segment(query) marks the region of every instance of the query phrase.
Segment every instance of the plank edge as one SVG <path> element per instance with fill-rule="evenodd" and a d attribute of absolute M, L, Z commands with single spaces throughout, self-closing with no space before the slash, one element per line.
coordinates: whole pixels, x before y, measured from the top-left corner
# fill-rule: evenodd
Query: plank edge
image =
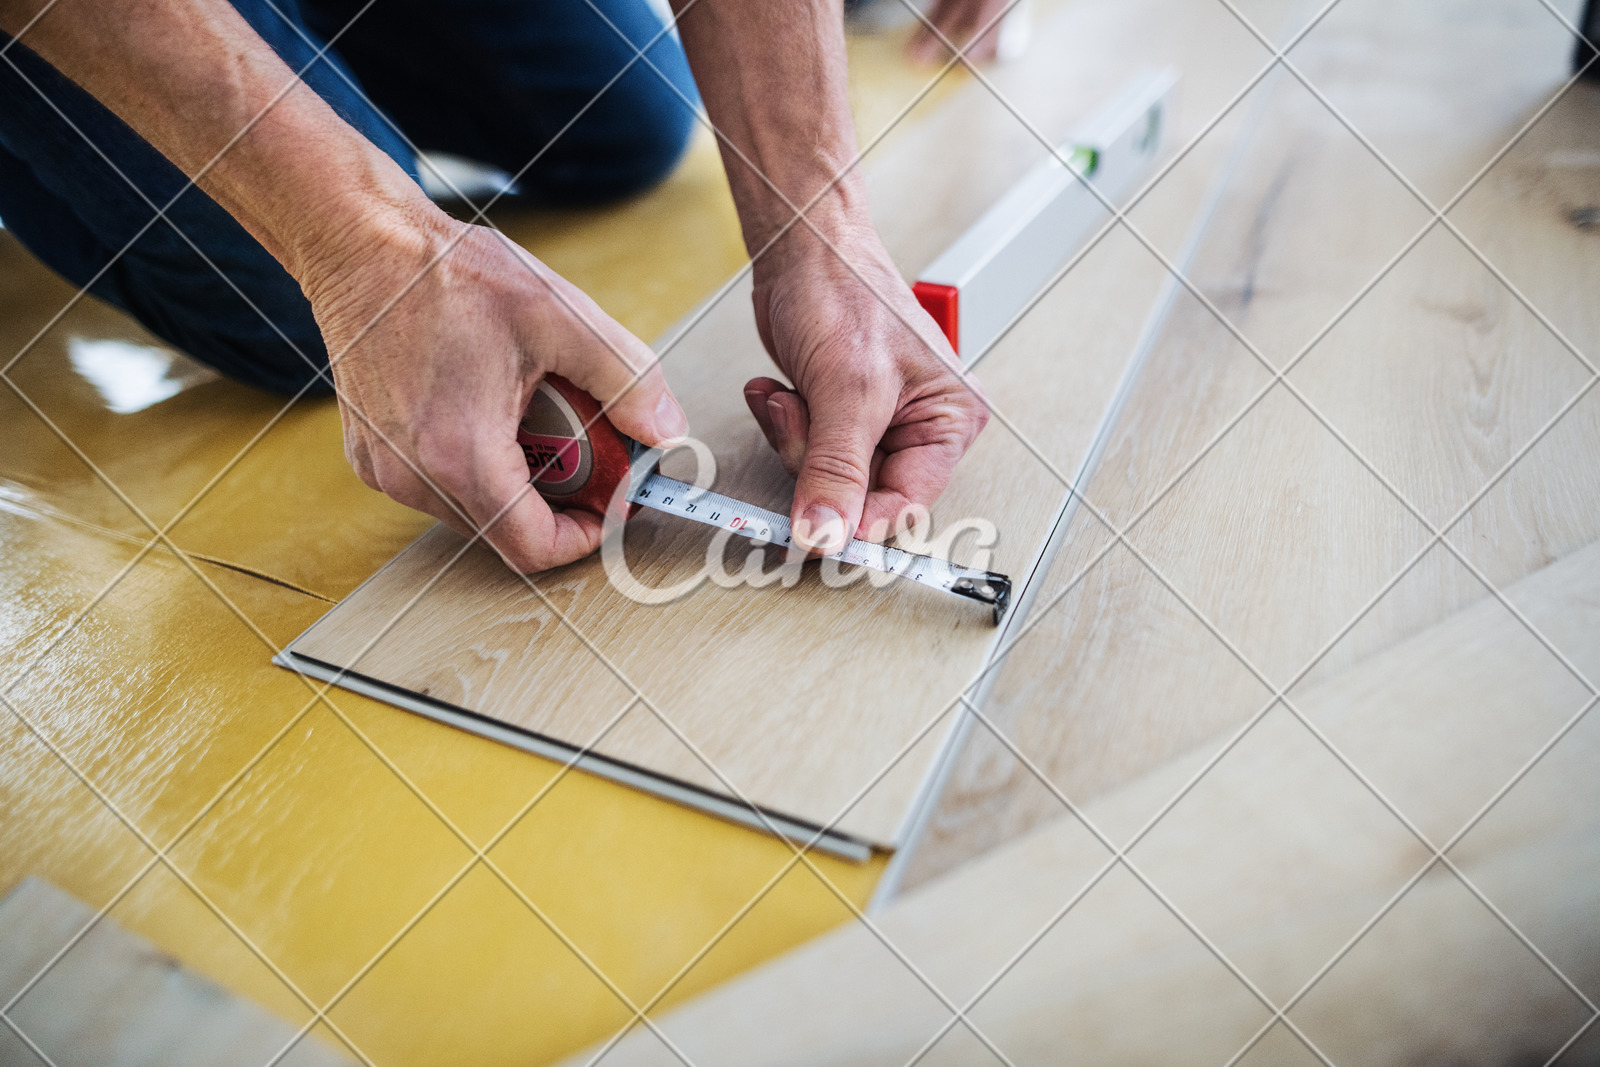
<path fill-rule="evenodd" d="M 961 692 L 972 691 L 971 703 L 981 708 L 995 684 L 1001 665 L 995 661 L 1015 627 L 1023 625 L 1063 543 L 1089 481 L 1095 472 L 1148 357 L 1165 330 L 1170 313 L 1185 287 L 1176 275 L 1169 273 L 1156 297 L 1129 354 L 1127 364 L 1045 540 L 975 683 Z M 974 715 L 962 707 L 956 724 L 948 730 L 938 755 L 931 764 L 895 839 L 896 849 L 865 910 L 876 915 L 899 895 L 900 888 L 971 732 Z M 1267 89 L 1259 95 L 1221 166 L 1207 187 L 1183 243 L 1171 261 L 1176 272 L 1186 273 L 1197 255 L 1212 220 L 1261 125 L 1276 84 L 1276 70 L 1266 75 L 1258 89 Z M 1135 193 L 1136 200 L 1121 209 L 1125 214 L 1155 186 L 1148 182 Z M 1159 170 L 1154 185 L 1167 176 Z"/>
<path fill-rule="evenodd" d="M 441 723 L 546 758 L 669 801 L 778 838 L 797 847 L 811 849 L 859 864 L 870 860 L 875 847 L 862 839 L 771 811 L 752 807 L 677 779 L 652 773 L 639 767 L 488 718 L 459 707 L 295 652 L 291 646 L 271 659 L 275 665 L 313 679 L 326 682 Z"/>

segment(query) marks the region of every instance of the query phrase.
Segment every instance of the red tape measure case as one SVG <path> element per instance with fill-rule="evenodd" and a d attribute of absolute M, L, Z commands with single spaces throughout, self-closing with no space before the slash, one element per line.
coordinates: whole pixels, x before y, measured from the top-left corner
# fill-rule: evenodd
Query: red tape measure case
<path fill-rule="evenodd" d="M 526 455 L 534 488 L 555 508 L 585 510 L 604 517 L 615 489 L 630 478 L 631 444 L 606 418 L 598 401 L 559 375 L 546 375 L 538 386 L 518 428 L 517 440 Z"/>

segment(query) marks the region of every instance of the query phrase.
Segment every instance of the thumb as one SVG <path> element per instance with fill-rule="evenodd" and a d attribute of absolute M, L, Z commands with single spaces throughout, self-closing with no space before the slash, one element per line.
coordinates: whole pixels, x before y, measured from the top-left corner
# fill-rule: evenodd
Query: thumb
<path fill-rule="evenodd" d="M 806 432 L 803 461 L 798 475 L 792 515 L 794 538 L 799 547 L 827 554 L 840 550 L 858 528 L 868 487 L 874 451 L 893 414 L 893 403 L 884 404 L 868 393 L 852 391 L 808 398 L 810 421 Z"/>

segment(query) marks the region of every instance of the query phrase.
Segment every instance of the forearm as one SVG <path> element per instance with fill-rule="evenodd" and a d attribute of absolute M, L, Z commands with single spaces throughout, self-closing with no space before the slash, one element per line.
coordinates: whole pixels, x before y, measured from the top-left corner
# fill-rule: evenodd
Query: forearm
<path fill-rule="evenodd" d="M 382 221 L 427 212 L 427 201 L 401 168 L 331 111 L 224 0 L 61 0 L 25 32 L 24 43 L 107 106 L 231 213 L 302 284 L 360 246 L 360 234 Z M 14 35 L 44 6 L 44 0 L 0 0 L 0 27 Z"/>
<path fill-rule="evenodd" d="M 682 13 L 679 30 L 711 121 L 727 141 L 719 144 L 749 251 L 757 253 L 821 191 L 828 190 L 807 216 L 825 234 L 868 225 L 862 182 L 854 170 L 840 178 L 857 151 L 849 105 L 842 14 L 837 0 L 699 0 L 673 0 Z M 799 223 L 796 240 L 779 243 L 797 245 L 810 243 Z"/>

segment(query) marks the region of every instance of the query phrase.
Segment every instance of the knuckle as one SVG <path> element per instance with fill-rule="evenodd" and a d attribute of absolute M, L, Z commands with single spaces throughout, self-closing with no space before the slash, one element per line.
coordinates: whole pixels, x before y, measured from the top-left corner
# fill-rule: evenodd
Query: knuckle
<path fill-rule="evenodd" d="M 347 446 L 345 450 L 345 457 L 348 464 L 361 482 L 369 488 L 378 489 L 376 475 L 368 454 L 363 450 L 357 450 Z"/>
<path fill-rule="evenodd" d="M 536 555 L 519 549 L 502 549 L 500 554 L 510 569 L 520 574 L 534 574 L 546 569 L 542 560 Z"/>
<path fill-rule="evenodd" d="M 991 411 L 985 395 L 979 383 L 969 376 L 966 380 L 956 380 L 951 382 L 953 393 L 949 407 L 950 420 L 960 435 L 970 442 L 989 424 Z"/>
<path fill-rule="evenodd" d="M 867 357 L 854 356 L 841 360 L 830 369 L 825 393 L 818 400 L 825 396 L 835 404 L 843 404 L 851 408 L 878 406 L 894 403 L 901 391 L 901 377 L 893 367 Z"/>
<path fill-rule="evenodd" d="M 974 438 L 985 429 L 991 418 L 991 413 L 988 405 L 974 397 L 969 406 L 970 438 Z"/>
<path fill-rule="evenodd" d="M 850 388 L 864 395 L 873 395 L 887 391 L 898 393 L 901 377 L 889 361 L 866 354 L 860 354 L 847 361 L 844 370 L 844 377 Z"/>
<path fill-rule="evenodd" d="M 865 490 L 869 483 L 869 472 L 866 464 L 856 457 L 833 450 L 813 450 L 806 455 L 804 473 L 814 480 L 841 487 L 850 487 Z"/>
<path fill-rule="evenodd" d="M 421 471 L 430 478 L 443 484 L 458 486 L 464 484 L 471 475 L 473 450 L 472 443 L 456 431 L 428 432 L 418 438 L 415 449 L 416 462 Z"/>
<path fill-rule="evenodd" d="M 392 460 L 385 461 L 381 459 L 374 462 L 372 466 L 372 480 L 367 484 L 396 500 L 409 506 L 413 506 L 414 493 L 409 492 L 414 479 L 409 477 L 409 471 L 401 464 Z"/>

